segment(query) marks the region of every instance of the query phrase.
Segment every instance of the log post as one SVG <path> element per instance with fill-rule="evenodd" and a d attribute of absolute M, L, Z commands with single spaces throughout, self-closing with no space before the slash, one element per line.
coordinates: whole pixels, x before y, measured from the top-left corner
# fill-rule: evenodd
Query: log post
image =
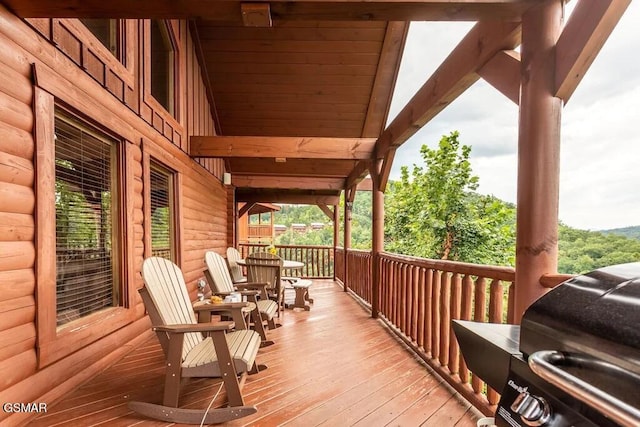
<path fill-rule="evenodd" d="M 556 273 L 557 263 L 560 128 L 562 104 L 561 99 L 555 97 L 555 46 L 561 31 L 563 8 L 561 1 L 549 0 L 530 9 L 523 17 L 522 25 L 521 68 L 521 98 L 519 120 L 517 214 L 515 305 L 514 318 L 518 324 L 527 307 L 547 291 L 539 282 L 543 274 Z"/>
<path fill-rule="evenodd" d="M 338 205 L 333 205 L 333 225 L 334 229 L 333 238 L 333 253 L 334 259 L 333 278 L 335 282 L 336 274 L 335 262 L 336 256 L 336 249 L 339 244 L 339 214 Z"/>
<path fill-rule="evenodd" d="M 346 189 L 345 192 L 344 215 L 344 272 L 343 289 L 346 293 L 348 290 L 348 272 L 349 268 L 348 261 L 348 251 L 351 245 L 351 224 L 352 206 L 353 200 L 352 193 L 356 189 Z"/>
<path fill-rule="evenodd" d="M 380 254 L 384 249 L 384 193 L 381 189 L 380 184 L 380 175 L 378 165 L 374 164 L 370 171 L 373 185 L 372 192 L 372 262 L 372 269 L 371 273 L 372 283 L 372 317 L 377 319 L 379 310 L 380 270 Z"/>

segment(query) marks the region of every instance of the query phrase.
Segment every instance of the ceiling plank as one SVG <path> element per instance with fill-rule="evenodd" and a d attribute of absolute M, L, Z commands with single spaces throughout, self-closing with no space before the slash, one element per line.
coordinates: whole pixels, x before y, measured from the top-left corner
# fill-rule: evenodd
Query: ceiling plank
<path fill-rule="evenodd" d="M 556 96 L 562 99 L 566 103 L 572 95 L 588 69 L 631 2 L 630 0 L 605 0 L 596 2 L 580 0 L 574 10 L 563 30 L 556 44 Z"/>
<path fill-rule="evenodd" d="M 519 106 L 521 74 L 520 67 L 521 65 L 519 52 L 511 50 L 509 51 L 503 51 L 499 52 L 482 67 L 478 70 L 478 74 L 486 81 L 517 105 Z"/>
<path fill-rule="evenodd" d="M 364 21 L 474 21 L 488 19 L 519 20 L 523 12 L 540 0 L 457 0 L 434 0 L 422 2 L 413 1 L 375 0 L 361 1 L 343 0 L 320 1 L 316 0 L 270 0 L 271 17 L 275 23 L 281 20 L 341 20 Z M 241 0 L 219 0 L 213 1 L 191 0 L 116 0 L 107 1 L 99 0 L 58 0 L 54 2 L 47 0 L 2 0 L 6 5 L 20 17 L 54 17 L 99 18 L 103 17 L 118 18 L 149 18 L 158 19 L 181 18 L 185 19 L 200 18 L 211 20 L 232 22 L 242 24 Z"/>
<path fill-rule="evenodd" d="M 245 175 L 232 175 L 232 184 L 236 187 L 259 188 L 292 189 L 298 189 L 311 190 L 315 189 L 340 190 L 344 187 L 344 179 L 340 178 L 299 177 L 283 177 L 267 176 Z"/>
<path fill-rule="evenodd" d="M 191 144 L 191 157 L 215 157 L 219 158 L 232 157 L 258 157 L 291 158 L 346 159 L 366 159 L 371 157 L 375 142 L 375 138 L 341 138 L 319 137 L 264 137 L 242 136 L 192 136 L 190 140 Z"/>
<path fill-rule="evenodd" d="M 362 137 L 378 137 L 384 128 L 390 107 L 390 100 L 393 93 L 403 51 L 409 27 L 409 22 L 389 22 L 387 30 L 380 55 L 379 64 L 372 89 L 366 118 L 362 133 Z"/>
<path fill-rule="evenodd" d="M 521 41 L 521 24 L 513 22 L 480 22 L 476 24 L 440 66 L 418 91 L 384 131 L 378 141 L 376 149 L 376 158 L 383 158 L 389 150 L 402 144 L 480 78 L 476 72 L 494 56 L 498 51 L 514 49 Z"/>

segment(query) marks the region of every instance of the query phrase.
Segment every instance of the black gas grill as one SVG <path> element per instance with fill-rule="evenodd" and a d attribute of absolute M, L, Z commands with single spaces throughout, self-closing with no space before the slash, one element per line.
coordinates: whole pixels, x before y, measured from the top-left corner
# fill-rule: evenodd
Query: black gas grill
<path fill-rule="evenodd" d="M 640 262 L 604 268 L 569 280 L 555 288 L 530 306 L 524 315 L 520 326 L 488 324 L 454 320 L 453 326 L 464 357 L 470 369 L 491 386 L 502 393 L 495 417 L 497 426 L 633 426 L 640 427 Z"/>

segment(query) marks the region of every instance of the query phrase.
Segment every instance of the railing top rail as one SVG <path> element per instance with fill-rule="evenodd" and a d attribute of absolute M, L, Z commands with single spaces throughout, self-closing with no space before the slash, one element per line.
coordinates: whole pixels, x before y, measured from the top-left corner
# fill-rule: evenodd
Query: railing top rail
<path fill-rule="evenodd" d="M 429 269 L 433 269 L 455 273 L 467 274 L 507 281 L 511 282 L 515 280 L 515 269 L 511 267 L 504 267 L 484 265 L 445 260 L 436 260 L 382 252 L 380 255 L 382 259 L 406 263 Z"/>
<path fill-rule="evenodd" d="M 371 250 L 355 249 L 349 248 L 347 252 L 351 253 L 364 254 L 370 254 L 371 252 Z M 344 248 L 340 248 L 340 249 L 344 250 Z"/>
<path fill-rule="evenodd" d="M 288 245 L 276 244 L 275 247 L 278 248 L 292 248 L 313 249 L 333 249 L 333 246 L 327 245 Z M 240 246 L 266 247 L 271 245 L 267 243 L 239 243 L 239 247 Z"/>

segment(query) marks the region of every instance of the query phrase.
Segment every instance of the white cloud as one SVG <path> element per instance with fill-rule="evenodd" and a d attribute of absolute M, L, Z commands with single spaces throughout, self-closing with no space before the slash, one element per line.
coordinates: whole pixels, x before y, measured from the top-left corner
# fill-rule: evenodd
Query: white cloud
<path fill-rule="evenodd" d="M 561 144 L 560 219 L 568 225 L 588 229 L 602 229 L 640 224 L 640 91 L 640 62 L 635 55 L 640 49 L 640 27 L 634 24 L 640 21 L 640 2 L 632 3 L 563 111 Z M 480 192 L 494 195 L 510 202 L 516 202 L 518 115 L 518 107 L 482 80 L 466 92 L 402 146 L 396 153 L 391 177 L 397 179 L 401 165 L 423 164 L 418 150 L 424 143 L 434 148 L 442 135 L 458 129 L 462 143 L 472 146 L 472 162 L 474 173 L 480 177 Z M 390 116 L 394 117 L 468 31 L 472 23 L 414 23 L 411 27 Z"/>

